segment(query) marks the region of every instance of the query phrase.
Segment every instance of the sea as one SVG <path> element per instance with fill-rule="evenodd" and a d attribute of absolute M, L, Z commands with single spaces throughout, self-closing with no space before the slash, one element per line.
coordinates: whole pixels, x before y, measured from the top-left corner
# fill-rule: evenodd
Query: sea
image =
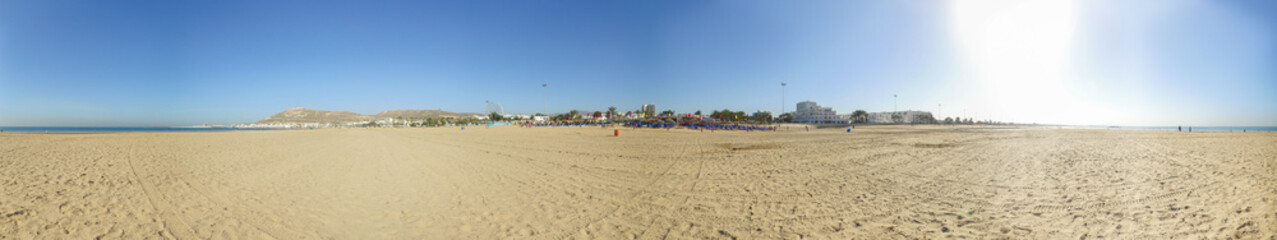
<path fill-rule="evenodd" d="M 7 132 L 38 133 L 93 133 L 116 132 L 212 132 L 235 131 L 250 131 L 273 130 L 281 130 L 281 128 L 202 128 L 180 127 L 6 127 L 0 126 L 0 131 Z"/>

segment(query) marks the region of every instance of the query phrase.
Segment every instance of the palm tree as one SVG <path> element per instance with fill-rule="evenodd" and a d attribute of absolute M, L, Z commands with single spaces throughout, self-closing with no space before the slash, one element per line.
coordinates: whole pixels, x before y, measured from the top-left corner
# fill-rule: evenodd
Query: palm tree
<path fill-rule="evenodd" d="M 675 112 L 671 110 L 666 110 L 662 112 L 661 111 L 661 116 L 671 116 L 675 114 Z"/>
<path fill-rule="evenodd" d="M 613 107 L 609 107 L 608 110 L 609 118 L 613 117 L 617 115 L 616 108 L 617 107 L 611 106 Z"/>
<path fill-rule="evenodd" d="M 578 110 L 571 110 L 568 115 L 567 118 L 570 119 L 575 119 L 579 112 Z"/>
<path fill-rule="evenodd" d="M 851 115 L 851 117 L 854 123 L 863 123 L 867 122 L 867 117 L 868 115 L 866 111 L 862 110 L 855 110 Z"/>
<path fill-rule="evenodd" d="M 769 112 L 767 113 L 755 113 L 752 117 L 753 120 L 759 122 L 764 122 L 764 123 L 773 121 L 772 120 L 772 116 Z"/>
<path fill-rule="evenodd" d="M 917 117 L 920 124 L 921 123 L 928 123 L 933 124 L 937 123 L 936 119 L 931 115 L 927 114 L 923 114 L 925 115 L 920 115 Z"/>
<path fill-rule="evenodd" d="M 777 121 L 782 122 L 792 122 L 793 118 L 793 115 L 790 113 L 781 113 L 783 114 L 779 115 Z"/>

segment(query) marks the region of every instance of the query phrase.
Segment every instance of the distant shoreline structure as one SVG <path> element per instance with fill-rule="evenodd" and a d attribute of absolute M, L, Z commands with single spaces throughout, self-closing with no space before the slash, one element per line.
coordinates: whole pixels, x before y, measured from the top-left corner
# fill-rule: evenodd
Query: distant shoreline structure
<path fill-rule="evenodd" d="M 241 131 L 257 131 L 303 129 L 308 128 L 243 128 L 222 126 L 216 127 L 192 127 L 188 126 L 166 127 L 71 127 L 63 126 L 51 127 L 47 126 L 41 127 L 25 126 L 21 127 L 9 126 L 0 126 L 0 130 L 6 133 L 106 133 L 133 132 L 218 132 Z M 1052 128 L 1082 130 L 1138 130 L 1161 131 L 1176 131 L 1178 126 L 1108 126 L 1086 125 L 1046 125 L 1016 124 L 1014 125 L 974 125 L 974 126 L 1044 128 Z M 1194 132 L 1277 132 L 1277 126 L 1193 126 Z M 906 124 L 846 124 L 848 125 L 871 126 L 909 126 Z M 963 125 L 919 124 L 915 126 L 970 126 Z M 782 123 L 786 124 L 798 124 L 803 125 L 803 123 Z M 809 124 L 816 126 L 829 124 Z"/>
<path fill-rule="evenodd" d="M 168 128 L 234 128 L 233 126 L 225 125 L 193 125 L 191 126 L 172 126 Z"/>

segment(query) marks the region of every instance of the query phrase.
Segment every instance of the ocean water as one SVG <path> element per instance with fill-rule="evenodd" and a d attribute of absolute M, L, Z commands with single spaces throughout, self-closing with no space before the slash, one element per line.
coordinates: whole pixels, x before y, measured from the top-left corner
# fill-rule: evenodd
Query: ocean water
<path fill-rule="evenodd" d="M 0 127 L 1 131 L 8 132 L 39 133 L 47 132 L 52 133 L 88 133 L 111 132 L 210 132 L 233 131 L 247 131 L 270 130 L 280 130 L 275 128 L 193 128 L 171 127 Z"/>
<path fill-rule="evenodd" d="M 1249 131 L 1277 132 L 1277 127 L 1273 126 L 1192 126 L 1192 131 L 1232 131 L 1236 132 Z M 1079 128 L 1105 129 L 1134 130 L 1157 130 L 1178 131 L 1179 126 L 1083 126 Z M 1189 131 L 1189 126 L 1183 126 L 1183 131 Z"/>

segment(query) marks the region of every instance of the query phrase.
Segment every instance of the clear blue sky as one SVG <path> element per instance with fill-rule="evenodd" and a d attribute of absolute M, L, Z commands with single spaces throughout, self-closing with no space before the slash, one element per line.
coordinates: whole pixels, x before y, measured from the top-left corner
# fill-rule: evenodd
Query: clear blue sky
<path fill-rule="evenodd" d="M 301 107 L 372 114 L 391 109 L 438 109 L 463 112 L 483 112 L 486 100 L 501 102 L 510 113 L 542 112 L 543 93 L 548 93 L 548 111 L 634 109 L 647 102 L 679 112 L 720 109 L 781 111 L 781 82 L 787 82 L 785 108 L 792 111 L 797 101 L 812 100 L 841 112 L 894 110 L 893 94 L 898 94 L 898 108 L 1021 122 L 1117 125 L 1277 125 L 1277 5 L 1272 1 L 1026 1 L 895 1 L 609 1 L 411 1 L 386 3 L 297 1 L 184 2 L 0 1 L 0 126 L 134 126 L 250 123 L 288 108 Z"/>

